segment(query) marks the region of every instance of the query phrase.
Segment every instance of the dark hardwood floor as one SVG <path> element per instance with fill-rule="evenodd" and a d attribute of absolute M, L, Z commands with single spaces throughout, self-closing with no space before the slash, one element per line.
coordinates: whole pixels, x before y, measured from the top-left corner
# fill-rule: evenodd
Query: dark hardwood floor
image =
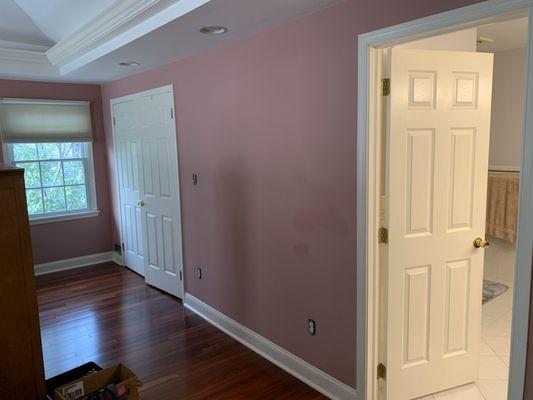
<path fill-rule="evenodd" d="M 145 284 L 143 278 L 127 269 L 109 263 L 37 277 L 38 296 L 46 376 L 48 378 L 86 362 L 94 361 L 104 367 L 121 361 L 134 371 L 143 382 L 141 400 L 194 399 L 326 399 L 322 395 L 240 344 L 185 308 L 180 301 Z"/>

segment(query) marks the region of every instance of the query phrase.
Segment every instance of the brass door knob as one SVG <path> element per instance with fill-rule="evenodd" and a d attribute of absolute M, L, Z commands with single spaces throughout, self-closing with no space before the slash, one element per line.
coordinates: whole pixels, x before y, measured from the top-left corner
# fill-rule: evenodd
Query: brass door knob
<path fill-rule="evenodd" d="M 137 205 L 142 207 L 145 206 L 145 202 L 143 200 L 139 200 L 141 201 L 138 201 Z"/>
<path fill-rule="evenodd" d="M 490 246 L 490 244 L 489 242 L 482 239 L 482 238 L 479 237 L 475 239 L 473 243 L 474 247 L 479 248 L 486 248 Z"/>

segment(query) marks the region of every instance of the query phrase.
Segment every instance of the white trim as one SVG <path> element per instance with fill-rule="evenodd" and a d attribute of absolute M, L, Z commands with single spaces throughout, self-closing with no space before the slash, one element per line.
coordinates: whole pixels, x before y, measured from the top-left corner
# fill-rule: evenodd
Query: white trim
<path fill-rule="evenodd" d="M 516 172 L 520 172 L 520 166 L 503 166 L 493 165 L 489 165 L 489 171 L 493 170 L 500 171 Z"/>
<path fill-rule="evenodd" d="M 38 225 L 58 222 L 89 218 L 95 217 L 100 215 L 101 211 L 99 209 L 94 211 L 89 211 L 74 213 L 67 213 L 58 215 L 50 216 L 46 216 L 31 218 L 30 216 L 30 225 Z"/>
<path fill-rule="evenodd" d="M 111 106 L 117 103 L 121 103 L 126 102 L 138 97 L 140 94 L 145 96 L 158 94 L 168 92 L 174 94 L 173 88 L 173 84 L 166 85 L 138 92 L 133 93 L 116 98 L 110 99 L 110 104 Z M 113 116 L 112 109 L 111 107 L 111 116 Z"/>
<path fill-rule="evenodd" d="M 82 100 L 83 101 L 73 100 L 59 100 L 37 99 L 15 98 L 10 98 L 6 97 L 0 99 L 0 103 L 5 104 L 34 104 L 41 105 L 45 104 L 50 105 L 58 105 L 73 106 L 86 105 L 90 105 L 90 101 L 86 101 Z"/>
<path fill-rule="evenodd" d="M 112 251 L 111 257 L 111 261 L 120 266 L 123 266 L 123 259 L 122 254 L 114 251 Z"/>
<path fill-rule="evenodd" d="M 184 300 L 184 305 L 189 309 L 239 342 L 266 359 L 331 399 L 340 400 L 353 400 L 357 399 L 355 390 L 301 359 L 284 349 L 242 325 L 188 293 L 185 293 Z"/>
<path fill-rule="evenodd" d="M 51 46 L 46 46 L 26 43 L 4 40 L 0 40 L 0 48 L 5 49 L 24 50 L 29 51 L 33 51 L 43 53 L 47 51 Z"/>
<path fill-rule="evenodd" d="M 47 51 L 46 55 L 52 64 L 59 67 L 62 75 L 67 74 L 129 43 L 209 2 L 211 0 L 182 0 L 178 1 L 160 0 L 124 0 L 115 2 L 90 22 L 72 35 L 61 41 Z"/>
<path fill-rule="evenodd" d="M 19 74 L 21 73 L 27 76 L 30 76 L 36 79 L 40 77 L 45 77 L 49 79 L 56 79 L 60 77 L 60 71 L 58 67 L 52 65 L 46 56 L 45 52 L 34 49 L 17 49 L 5 47 L 0 42 L 0 69 L 2 72 L 1 77 L 7 79 L 20 79 Z"/>
<path fill-rule="evenodd" d="M 0 48 L 0 62 L 7 62 L 17 64 L 26 65 L 24 66 L 31 65 L 37 67 L 43 67 L 51 69 L 57 70 L 49 61 L 44 52 L 37 51 L 31 50 L 24 50 L 5 48 Z"/>
<path fill-rule="evenodd" d="M 118 217 L 118 221 L 119 225 L 118 229 L 121 251 L 121 261 L 120 265 L 125 266 L 123 252 L 124 254 L 123 226 L 121 204 L 122 204 L 119 177 L 119 169 L 118 160 L 116 155 L 117 153 L 116 136 L 114 120 L 114 112 L 113 107 L 115 102 L 114 98 L 109 101 L 110 109 L 110 125 L 112 129 L 112 134 L 113 158 L 115 174 L 114 185 L 116 192 L 117 200 L 115 210 L 115 212 Z"/>
<path fill-rule="evenodd" d="M 375 290 L 375 266 L 377 262 L 375 226 L 374 216 L 380 201 L 372 187 L 379 177 L 375 164 L 375 142 L 372 137 L 372 123 L 375 116 L 370 85 L 373 72 L 371 49 L 385 47 L 405 41 L 418 39 L 459 29 L 464 29 L 528 13 L 529 21 L 533 21 L 533 0 L 490 0 L 476 4 L 360 35 L 358 41 L 357 171 L 357 317 L 356 376 L 358 395 L 362 398 L 370 400 L 377 398 L 374 388 L 376 364 L 372 338 L 376 336 L 374 307 L 378 296 Z M 533 43 L 533 30 L 530 23 L 529 29 L 525 116 L 523 150 L 523 157 L 521 169 L 520 202 L 513 313 L 512 337 L 508 400 L 519 400 L 523 398 L 528 337 L 531 278 L 531 260 L 533 245 L 533 53 L 529 44 Z"/>
<path fill-rule="evenodd" d="M 161 0 L 124 0 L 119 2 L 116 2 L 106 9 L 91 21 L 72 34 L 56 44 L 46 52 L 47 57 L 53 65 L 60 65 L 69 59 L 74 57 L 74 54 L 88 47 L 96 41 L 109 35 L 126 23 L 159 2 Z"/>
<path fill-rule="evenodd" d="M 116 258 L 113 251 L 100 253 L 83 256 L 39 264 L 34 265 L 35 275 L 40 275 L 83 267 L 106 262 L 116 262 Z"/>

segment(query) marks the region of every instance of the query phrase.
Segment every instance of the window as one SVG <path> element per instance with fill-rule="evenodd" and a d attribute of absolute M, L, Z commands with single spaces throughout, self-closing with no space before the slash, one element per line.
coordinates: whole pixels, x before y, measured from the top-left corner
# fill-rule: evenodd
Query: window
<path fill-rule="evenodd" d="M 96 207 L 93 174 L 92 143 L 80 142 L 66 142 L 62 143 L 6 143 L 8 160 L 24 170 L 28 211 L 31 219 L 72 214 L 82 212 L 95 211 Z"/>
<path fill-rule="evenodd" d="M 1 135 L 6 161 L 24 169 L 28 211 L 32 224 L 98 215 L 96 204 L 92 150 L 93 135 L 92 130 L 91 105 L 89 101 L 26 99 L 0 98 L 0 119 Z"/>

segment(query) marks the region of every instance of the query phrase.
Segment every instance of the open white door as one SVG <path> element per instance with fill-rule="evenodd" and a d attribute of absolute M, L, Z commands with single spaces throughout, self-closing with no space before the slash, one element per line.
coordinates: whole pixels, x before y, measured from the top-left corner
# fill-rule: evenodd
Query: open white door
<path fill-rule="evenodd" d="M 183 299 L 182 283 L 182 240 L 177 147 L 177 142 L 174 117 L 173 91 L 169 89 L 165 91 L 142 93 L 138 100 L 140 108 L 139 112 L 142 117 L 143 122 L 140 128 L 142 178 L 143 182 L 141 200 L 144 204 L 143 209 L 143 220 L 145 228 L 145 279 L 147 283 Z"/>
<path fill-rule="evenodd" d="M 144 247 L 141 208 L 138 204 L 140 200 L 141 184 L 139 174 L 138 156 L 140 147 L 140 141 L 138 127 L 140 122 L 132 99 L 113 104 L 113 112 L 116 160 L 118 182 L 121 222 L 123 263 L 136 272 L 144 276 L 145 272 L 144 257 Z"/>
<path fill-rule="evenodd" d="M 385 272 L 387 291 L 385 319 L 386 391 L 388 400 L 412 399 L 475 381 L 478 374 L 484 250 L 473 245 L 475 238 L 484 238 L 492 82 L 493 54 L 399 49 L 392 48 L 390 55 L 391 91 L 389 101 L 387 136 L 387 174 L 388 244 L 386 248 Z"/>
<path fill-rule="evenodd" d="M 125 264 L 137 271 L 135 264 L 142 260 L 142 272 L 147 283 L 178 297 L 183 298 L 182 271 L 182 241 L 177 144 L 174 115 L 173 91 L 171 85 L 125 97 L 114 101 L 113 109 L 115 121 L 115 138 L 117 145 L 117 165 L 131 165 L 131 183 L 137 190 L 125 189 L 120 177 L 127 176 L 126 172 L 119 172 L 120 200 L 126 210 L 126 202 L 136 210 L 131 218 L 124 211 L 122 235 L 125 249 Z M 137 258 L 128 255 L 130 237 L 128 236 L 130 231 L 140 232 L 135 241 Z M 132 122 L 122 120 L 121 114 L 128 115 Z M 130 143 L 127 151 L 120 152 L 125 143 Z"/>

